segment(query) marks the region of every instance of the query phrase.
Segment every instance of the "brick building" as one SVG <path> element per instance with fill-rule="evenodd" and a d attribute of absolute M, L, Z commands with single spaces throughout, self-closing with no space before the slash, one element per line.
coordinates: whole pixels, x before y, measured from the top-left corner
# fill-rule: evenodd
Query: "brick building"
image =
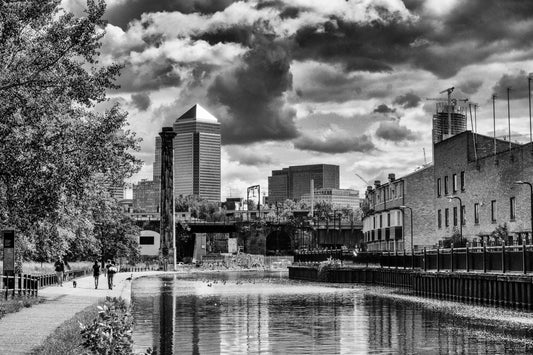
<path fill-rule="evenodd" d="M 339 170 L 339 166 L 326 164 L 316 164 L 314 165 L 290 166 L 290 167 L 272 171 L 272 176 L 268 177 L 268 185 L 269 203 L 282 202 L 287 199 L 300 200 L 305 193 L 310 193 L 310 186 L 311 180 L 314 180 L 314 189 L 329 188 L 339 189 L 339 181 L 340 177 Z"/>
<path fill-rule="evenodd" d="M 387 183 L 382 185 L 378 182 L 366 192 L 363 232 L 369 250 L 387 250 L 410 249 L 410 213 L 412 208 L 413 218 L 413 247 L 417 249 L 436 245 L 455 234 L 460 234 L 468 242 L 496 242 L 490 236 L 496 227 L 506 225 L 510 235 L 507 243 L 521 243 L 525 240 L 531 241 L 531 219 L 530 190 L 528 186 L 515 184 L 516 181 L 532 182 L 533 170 L 533 147 L 529 144 L 521 145 L 466 131 L 434 144 L 434 164 L 396 180 L 393 176 Z"/>

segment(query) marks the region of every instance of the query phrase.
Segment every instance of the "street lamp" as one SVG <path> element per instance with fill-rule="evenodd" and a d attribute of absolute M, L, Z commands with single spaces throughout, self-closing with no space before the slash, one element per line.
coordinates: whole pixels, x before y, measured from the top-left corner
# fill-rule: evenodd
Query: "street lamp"
<path fill-rule="evenodd" d="M 463 220 L 462 201 L 460 197 L 454 195 L 450 195 L 445 197 L 449 199 L 449 202 L 452 202 L 453 199 L 455 199 L 459 200 L 459 221 L 460 233 L 461 243 L 463 243 L 463 234 L 462 230 Z"/>
<path fill-rule="evenodd" d="M 530 211 L 532 234 L 532 240 L 533 238 L 533 186 L 530 182 L 522 181 L 515 181 L 514 184 L 527 185 L 530 187 Z"/>
<path fill-rule="evenodd" d="M 404 209 L 408 209 L 410 212 L 410 232 L 411 246 L 411 250 L 414 251 L 413 238 L 413 212 L 411 207 L 405 206 L 404 207 L 403 205 L 398 207 L 402 210 L 402 214 L 404 215 Z M 405 237 L 402 232 L 402 235 L 404 239 L 404 250 L 405 248 Z"/>

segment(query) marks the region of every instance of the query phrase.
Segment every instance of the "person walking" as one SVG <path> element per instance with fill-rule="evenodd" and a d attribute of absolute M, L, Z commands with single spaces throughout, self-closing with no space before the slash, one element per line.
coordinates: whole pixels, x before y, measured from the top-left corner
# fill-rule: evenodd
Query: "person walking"
<path fill-rule="evenodd" d="M 100 272 L 100 266 L 97 260 L 95 260 L 94 264 L 92 268 L 93 268 L 93 274 L 95 285 L 95 289 L 99 288 L 98 287 Z"/>
<path fill-rule="evenodd" d="M 108 285 L 108 287 L 111 291 L 113 287 L 113 279 L 114 275 L 118 270 L 116 266 L 115 267 L 115 262 L 111 260 L 108 260 L 106 267 L 107 271 Z"/>
<path fill-rule="evenodd" d="M 59 258 L 55 263 L 54 265 L 56 274 L 57 281 L 57 285 L 62 287 L 63 285 L 64 270 L 65 266 L 63 261 L 61 257 L 59 257 Z"/>

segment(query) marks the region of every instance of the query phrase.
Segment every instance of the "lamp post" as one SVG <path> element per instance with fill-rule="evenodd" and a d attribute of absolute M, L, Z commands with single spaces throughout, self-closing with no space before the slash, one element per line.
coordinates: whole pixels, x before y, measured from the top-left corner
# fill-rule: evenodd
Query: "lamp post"
<path fill-rule="evenodd" d="M 463 242 L 463 235 L 462 228 L 463 222 L 462 205 L 462 201 L 460 197 L 454 195 L 446 196 L 449 200 L 449 202 L 452 202 L 453 199 L 455 199 L 459 200 L 459 220 L 460 234 L 461 242 Z"/>
<path fill-rule="evenodd" d="M 411 248 L 412 252 L 414 250 L 413 239 L 413 212 L 411 207 L 405 206 L 404 207 L 403 205 L 398 207 L 402 210 L 402 214 L 405 214 L 404 209 L 408 209 L 410 212 L 410 232 Z M 404 251 L 405 249 L 405 237 L 402 232 L 402 235 L 404 239 Z"/>
<path fill-rule="evenodd" d="M 530 210 L 531 226 L 532 230 L 531 235 L 533 240 L 533 186 L 530 182 L 522 181 L 515 181 L 514 184 L 527 185 L 530 187 Z"/>

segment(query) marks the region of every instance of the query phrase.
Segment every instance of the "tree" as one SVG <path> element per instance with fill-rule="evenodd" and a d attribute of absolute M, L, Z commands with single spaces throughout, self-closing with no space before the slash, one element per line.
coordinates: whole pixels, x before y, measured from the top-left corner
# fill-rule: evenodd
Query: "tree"
<path fill-rule="evenodd" d="M 0 0 L 0 142 L 0 227 L 15 227 L 19 232 L 19 245 L 26 245 L 26 251 L 38 246 L 40 258 L 50 258 L 52 248 L 68 251 L 70 240 L 89 235 L 93 222 L 91 212 L 96 199 L 107 199 L 106 188 L 120 183 L 139 169 L 141 162 L 132 155 L 139 146 L 139 140 L 126 127 L 126 114 L 117 105 L 102 113 L 95 112 L 95 105 L 106 100 L 106 91 L 116 87 L 113 83 L 121 67 L 117 64 L 104 65 L 98 61 L 105 22 L 101 19 L 106 8 L 103 1 L 88 0 L 85 16 L 77 17 L 60 9 L 60 0 L 44 0 L 10 1 Z"/>

